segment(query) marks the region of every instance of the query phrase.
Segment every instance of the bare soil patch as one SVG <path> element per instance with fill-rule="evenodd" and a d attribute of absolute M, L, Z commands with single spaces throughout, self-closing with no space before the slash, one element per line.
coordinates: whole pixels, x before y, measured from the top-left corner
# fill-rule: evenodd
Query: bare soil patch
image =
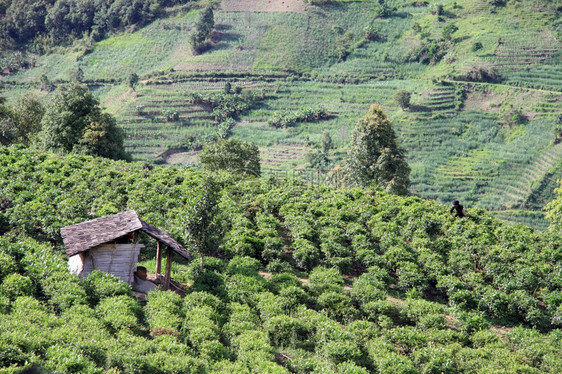
<path fill-rule="evenodd" d="M 223 11 L 234 12 L 297 12 L 301 13 L 305 11 L 307 5 L 301 0 L 223 0 L 221 3 L 221 7 Z"/>
<path fill-rule="evenodd" d="M 479 110 L 492 113 L 499 113 L 503 103 L 508 100 L 512 101 L 516 107 L 522 107 L 525 115 L 530 119 L 534 118 L 536 114 L 530 110 L 541 98 L 541 93 L 534 91 L 526 92 L 522 92 L 515 95 L 498 94 L 488 91 L 470 91 L 464 103 L 464 110 Z"/>
<path fill-rule="evenodd" d="M 191 151 L 189 152 L 183 152 L 175 153 L 171 155 L 166 159 L 166 163 L 171 165 L 178 164 L 191 164 L 195 163 L 196 159 L 197 152 L 195 151 Z"/>
<path fill-rule="evenodd" d="M 481 110 L 487 112 L 499 112 L 502 102 L 505 100 L 505 96 L 494 94 L 493 92 L 489 92 L 470 92 L 467 97 L 464 103 L 464 110 Z"/>
<path fill-rule="evenodd" d="M 267 147 L 260 147 L 260 152 L 262 160 L 262 164 L 270 166 L 277 166 L 285 163 L 291 161 L 295 161 L 302 160 L 305 156 L 311 149 L 303 145 L 297 145 L 299 144 L 292 145 L 278 144 L 273 146 Z"/>

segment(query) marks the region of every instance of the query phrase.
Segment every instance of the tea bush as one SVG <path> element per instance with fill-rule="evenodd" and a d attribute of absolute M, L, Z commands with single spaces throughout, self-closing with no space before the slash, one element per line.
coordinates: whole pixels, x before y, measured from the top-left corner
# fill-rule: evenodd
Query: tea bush
<path fill-rule="evenodd" d="M 18 372 L 32 364 L 54 371 L 153 373 L 208 372 L 348 372 L 352 373 L 485 372 L 515 371 L 556 373 L 560 371 L 562 303 L 559 260 L 561 247 L 555 224 L 552 230 L 540 234 L 523 226 L 505 224 L 480 211 L 461 220 L 448 216 L 448 207 L 414 197 L 397 197 L 376 189 L 340 189 L 269 178 L 243 180 L 224 173 L 216 174 L 222 236 L 215 257 L 207 256 L 203 268 L 197 259 L 186 265 L 174 262 L 173 275 L 188 283 L 185 299 L 172 292 L 151 291 L 143 303 L 131 297 L 130 287 L 113 276 L 94 271 L 82 280 L 68 272 L 59 232 L 61 226 L 132 207 L 143 217 L 183 241 L 185 209 L 189 208 L 203 178 L 199 171 L 114 162 L 81 156 L 62 157 L 13 147 L 0 149 L 0 188 L 13 205 L 3 212 L 10 231 L 0 237 L 0 327 L 0 370 Z M 549 208 L 554 216 L 558 207 L 554 202 Z M 153 256 L 149 249 L 143 256 Z"/>

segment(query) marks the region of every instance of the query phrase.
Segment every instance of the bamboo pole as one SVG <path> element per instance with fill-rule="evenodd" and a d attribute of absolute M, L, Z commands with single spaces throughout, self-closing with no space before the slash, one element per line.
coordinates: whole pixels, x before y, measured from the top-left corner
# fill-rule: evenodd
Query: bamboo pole
<path fill-rule="evenodd" d="M 173 251 L 169 248 L 167 248 L 167 253 L 166 270 L 164 282 L 164 290 L 169 290 L 171 275 L 171 270 Z"/>
<path fill-rule="evenodd" d="M 157 241 L 156 263 L 156 267 L 155 274 L 160 276 L 161 272 L 162 252 L 162 249 L 160 241 Z"/>

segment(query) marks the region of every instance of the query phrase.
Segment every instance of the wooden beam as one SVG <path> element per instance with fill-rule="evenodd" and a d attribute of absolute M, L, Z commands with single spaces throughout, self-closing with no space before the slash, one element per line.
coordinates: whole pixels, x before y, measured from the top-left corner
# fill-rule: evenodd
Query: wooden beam
<path fill-rule="evenodd" d="M 164 282 L 164 290 L 169 290 L 170 281 L 171 277 L 171 270 L 173 251 L 169 248 L 167 248 L 167 253 L 166 270 Z"/>
<path fill-rule="evenodd" d="M 162 249 L 160 241 L 157 241 L 157 245 L 156 262 L 156 267 L 155 274 L 160 276 L 161 272 L 162 252 Z"/>

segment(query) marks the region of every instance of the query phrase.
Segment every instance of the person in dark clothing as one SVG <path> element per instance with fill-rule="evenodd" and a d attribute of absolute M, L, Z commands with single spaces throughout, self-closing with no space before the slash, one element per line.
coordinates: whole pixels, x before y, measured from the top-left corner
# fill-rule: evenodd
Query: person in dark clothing
<path fill-rule="evenodd" d="M 454 199 L 452 208 L 450 210 L 450 215 L 453 215 L 453 211 L 457 211 L 456 212 L 454 216 L 456 217 L 460 217 L 461 218 L 466 216 L 463 205 L 460 204 L 458 200 L 455 200 Z"/>

